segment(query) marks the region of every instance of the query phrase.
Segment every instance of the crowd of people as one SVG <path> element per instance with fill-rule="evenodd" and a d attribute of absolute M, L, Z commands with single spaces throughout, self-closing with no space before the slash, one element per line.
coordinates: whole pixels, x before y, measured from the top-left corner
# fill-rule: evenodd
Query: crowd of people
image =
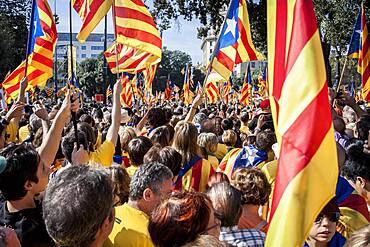
<path fill-rule="evenodd" d="M 9 109 L 1 111 L 0 134 L 0 246 L 58 246 L 69 247 L 132 246 L 143 247 L 156 246 L 165 247 L 196 246 L 246 246 L 263 247 L 268 229 L 268 222 L 279 156 L 284 155 L 279 152 L 269 101 L 265 99 L 254 99 L 249 106 L 243 106 L 236 102 L 212 105 L 205 104 L 204 95 L 197 95 L 190 106 L 174 100 L 162 103 L 141 105 L 132 109 L 121 106 L 120 97 L 123 85 L 115 83 L 111 103 L 107 106 L 91 102 L 81 104 L 73 92 L 69 90 L 62 103 L 56 105 L 40 98 L 30 106 L 22 102 L 14 102 Z M 332 112 L 340 174 L 338 181 L 336 196 L 322 210 L 314 222 L 306 240 L 304 246 L 347 246 L 364 247 L 370 245 L 370 110 L 344 92 L 339 97 L 331 92 L 329 101 L 335 102 Z"/>

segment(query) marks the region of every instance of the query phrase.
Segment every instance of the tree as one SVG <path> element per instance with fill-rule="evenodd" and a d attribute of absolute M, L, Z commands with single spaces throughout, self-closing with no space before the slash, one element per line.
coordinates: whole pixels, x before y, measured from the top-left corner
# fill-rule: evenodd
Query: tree
<path fill-rule="evenodd" d="M 77 75 L 79 82 L 80 87 L 83 92 L 89 97 L 93 96 L 98 93 L 103 93 L 102 76 L 102 60 L 94 58 L 88 58 L 78 64 L 77 73 Z"/>
<path fill-rule="evenodd" d="M 181 72 L 185 68 L 187 64 L 191 65 L 191 56 L 183 52 L 177 50 L 171 51 L 164 47 L 163 49 L 162 60 L 158 67 L 157 73 L 153 82 L 153 92 L 160 91 L 164 91 L 166 86 L 166 82 L 169 75 L 172 82 L 174 82 L 177 86 L 181 88 L 183 86 L 184 76 Z"/>
<path fill-rule="evenodd" d="M 0 82 L 4 79 L 7 73 L 13 71 L 25 58 L 26 43 L 27 43 L 28 28 L 26 22 L 27 4 L 24 4 L 24 0 L 0 0 L 0 62 Z"/>

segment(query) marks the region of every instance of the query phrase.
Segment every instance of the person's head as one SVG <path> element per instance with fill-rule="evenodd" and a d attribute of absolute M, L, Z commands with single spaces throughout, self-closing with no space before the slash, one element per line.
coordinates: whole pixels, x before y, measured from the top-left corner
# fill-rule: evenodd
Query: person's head
<path fill-rule="evenodd" d="M 324 243 L 328 243 L 333 237 L 335 233 L 336 229 L 336 224 L 339 220 L 340 216 L 340 212 L 335 197 L 326 205 L 317 217 L 312 227 L 308 237 L 307 242 L 313 246 L 313 244 Z"/>
<path fill-rule="evenodd" d="M 208 118 L 206 114 L 204 113 L 198 113 L 196 114 L 195 115 L 193 121 L 194 124 L 198 124 L 201 125 L 203 121 L 207 120 Z"/>
<path fill-rule="evenodd" d="M 144 156 L 153 145 L 151 140 L 149 138 L 142 136 L 138 136 L 133 139 L 129 142 L 127 150 L 129 155 L 130 161 L 132 166 L 139 166 L 143 164 L 143 160 Z"/>
<path fill-rule="evenodd" d="M 154 108 L 150 109 L 147 115 L 148 123 L 149 124 L 151 128 L 156 128 L 162 126 L 166 124 L 166 116 L 165 111 L 161 108 Z"/>
<path fill-rule="evenodd" d="M 249 120 L 249 113 L 245 111 L 244 110 L 241 114 L 240 118 L 241 122 L 245 125 L 247 125 Z"/>
<path fill-rule="evenodd" d="M 266 177 L 262 171 L 258 169 L 253 169 L 241 168 L 236 170 L 232 176 L 231 183 L 233 186 L 241 192 L 241 201 L 243 205 L 249 204 L 254 205 L 259 205 L 257 206 L 264 205 L 268 201 L 271 190 L 271 186 L 268 181 Z"/>
<path fill-rule="evenodd" d="M 95 122 L 92 116 L 87 114 L 83 114 L 82 116 L 81 114 L 80 121 L 81 122 L 83 122 L 88 124 L 92 127 L 96 126 L 95 125 Z"/>
<path fill-rule="evenodd" d="M 272 148 L 271 150 L 273 144 L 276 143 L 276 137 L 274 132 L 268 129 L 267 129 L 260 132 L 256 135 L 256 144 L 257 148 L 266 152 L 268 152 L 272 150 Z"/>
<path fill-rule="evenodd" d="M 144 164 L 147 164 L 153 162 L 158 162 L 159 158 L 159 151 L 161 150 L 161 146 L 158 144 L 154 144 L 156 145 L 152 146 L 144 156 L 143 161 Z"/>
<path fill-rule="evenodd" d="M 137 170 L 131 180 L 130 185 L 129 196 L 129 200 L 138 202 L 140 209 L 141 210 L 148 215 L 153 211 L 155 207 L 159 205 L 164 199 L 168 198 L 172 191 L 172 181 L 173 175 L 170 169 L 162 164 L 156 162 L 146 164 L 139 166 Z"/>
<path fill-rule="evenodd" d="M 356 128 L 357 136 L 360 140 L 365 141 L 368 139 L 370 128 L 370 115 L 365 115 L 361 117 L 360 118 L 356 124 Z"/>
<path fill-rule="evenodd" d="M 46 166 L 37 152 L 31 145 L 25 144 L 11 144 L 0 152 L 0 190 L 3 197 L 8 201 L 15 201 L 20 200 L 29 195 L 31 198 L 41 192 L 44 191 L 48 183 L 48 177 L 50 172 L 48 167 Z"/>
<path fill-rule="evenodd" d="M 21 245 L 16 233 L 13 229 L 8 228 L 4 227 L 0 227 L 0 247 L 21 247 Z"/>
<path fill-rule="evenodd" d="M 212 133 L 201 133 L 198 137 L 197 142 L 199 146 L 203 151 L 203 154 L 206 158 L 209 154 L 213 154 L 217 151 L 218 139 L 216 135 Z"/>
<path fill-rule="evenodd" d="M 34 148 L 37 148 L 41 146 L 43 139 L 43 128 L 39 128 L 36 132 L 33 141 L 32 139 L 32 144 Z"/>
<path fill-rule="evenodd" d="M 161 149 L 158 154 L 159 158 L 158 157 L 158 162 L 168 167 L 172 172 L 174 176 L 178 176 L 182 166 L 182 155 L 173 148 L 168 146 Z"/>
<path fill-rule="evenodd" d="M 228 183 L 223 181 L 222 183 L 218 183 L 213 185 L 207 192 L 207 194 L 211 200 L 215 211 L 217 212 L 220 218 L 221 222 L 221 226 L 226 227 L 232 227 L 238 224 L 242 211 L 241 200 L 241 196 L 240 192 Z"/>
<path fill-rule="evenodd" d="M 78 130 L 84 132 L 87 139 L 89 149 L 87 150 L 92 151 L 94 151 L 94 146 L 96 143 L 97 139 L 97 135 L 96 135 L 94 130 L 92 126 L 87 123 L 83 122 L 82 122 L 78 124 Z"/>
<path fill-rule="evenodd" d="M 167 125 L 170 121 L 173 115 L 173 113 L 171 109 L 172 108 L 166 107 L 164 108 L 163 108 L 165 115 L 166 123 Z"/>
<path fill-rule="evenodd" d="M 229 130 L 224 131 L 223 135 L 222 136 L 222 140 L 226 146 L 233 147 L 234 147 L 237 141 L 237 135 L 235 131 L 229 129 Z"/>
<path fill-rule="evenodd" d="M 176 125 L 175 130 L 175 134 L 173 143 L 173 147 L 182 155 L 183 161 L 182 163 L 185 164 L 189 162 L 198 152 L 198 146 L 197 141 L 198 133 L 197 129 L 194 124 L 188 122 L 182 121 Z"/>
<path fill-rule="evenodd" d="M 150 134 L 150 138 L 153 143 L 157 143 L 162 147 L 169 146 L 170 142 L 170 134 L 169 130 L 167 126 L 162 126 L 153 130 Z"/>
<path fill-rule="evenodd" d="M 63 137 L 61 145 L 62 149 L 62 152 L 68 162 L 72 163 L 72 154 L 74 149 L 75 143 L 77 143 L 74 131 L 72 131 L 67 134 L 67 135 Z M 89 151 L 88 144 L 88 143 L 85 132 L 81 131 L 78 131 L 78 138 L 80 145 L 83 145 L 85 151 L 87 152 Z M 86 160 L 82 163 L 88 163 L 88 160 Z"/>
<path fill-rule="evenodd" d="M 137 136 L 134 128 L 130 127 L 120 127 L 119 131 L 119 135 L 121 147 L 121 149 L 127 152 L 129 142 Z"/>
<path fill-rule="evenodd" d="M 206 188 L 207 189 L 211 188 L 215 184 L 223 182 L 230 183 L 228 176 L 224 173 L 220 172 L 216 172 L 210 176 L 208 180 L 208 182 Z"/>
<path fill-rule="evenodd" d="M 33 113 L 34 114 L 31 114 L 29 121 L 29 131 L 34 134 L 35 134 L 38 129 L 41 128 L 42 128 L 42 121 L 37 115 Z"/>
<path fill-rule="evenodd" d="M 106 239 L 112 230 L 115 216 L 113 204 L 112 184 L 106 169 L 87 165 L 70 166 L 52 180 L 46 190 L 43 202 L 43 217 L 45 221 L 46 229 L 57 245 L 68 247 L 76 246 L 87 247 L 94 243 L 98 243 L 102 244 Z"/>
<path fill-rule="evenodd" d="M 222 120 L 221 124 L 223 131 L 229 130 L 233 129 L 233 121 L 231 119 L 227 118 Z"/>
<path fill-rule="evenodd" d="M 160 247 L 179 246 L 195 241 L 198 236 L 206 232 L 209 225 L 210 218 L 213 211 L 211 202 L 204 193 L 185 191 L 183 192 L 175 192 L 171 197 L 160 204 L 153 213 L 148 226 L 148 229 L 152 240 L 155 245 Z"/>
<path fill-rule="evenodd" d="M 129 175 L 125 169 L 118 165 L 112 165 L 112 166 L 108 168 L 107 167 L 109 176 L 112 182 L 113 192 L 113 204 L 114 206 L 118 206 L 128 202 L 129 194 L 129 187 L 131 179 L 130 179 Z"/>
<path fill-rule="evenodd" d="M 370 225 L 366 225 L 366 226 L 352 233 L 350 237 L 346 242 L 345 247 L 368 247 L 370 244 Z"/>
<path fill-rule="evenodd" d="M 229 247 L 230 245 L 226 243 L 221 241 L 216 237 L 211 235 L 207 235 L 203 234 L 204 235 L 199 235 L 197 239 L 194 241 L 186 244 L 181 247 L 203 247 L 207 246 L 216 247 Z"/>
<path fill-rule="evenodd" d="M 341 169 L 341 174 L 353 183 L 357 192 L 361 194 L 369 203 L 370 199 L 370 155 L 363 153 L 362 150 L 358 150 L 357 147 L 352 147 L 354 148 L 347 149 L 348 158 Z"/>

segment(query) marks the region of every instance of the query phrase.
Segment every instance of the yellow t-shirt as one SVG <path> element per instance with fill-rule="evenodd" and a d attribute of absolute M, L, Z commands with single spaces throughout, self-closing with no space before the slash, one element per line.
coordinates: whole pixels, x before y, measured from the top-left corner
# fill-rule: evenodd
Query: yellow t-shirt
<path fill-rule="evenodd" d="M 19 129 L 18 134 L 20 143 L 21 142 L 23 142 L 28 137 L 30 133 L 28 127 L 28 125 L 24 126 L 20 128 Z"/>
<path fill-rule="evenodd" d="M 134 177 L 133 176 L 138 168 L 138 167 L 132 165 L 126 169 L 130 177 Z"/>
<path fill-rule="evenodd" d="M 13 143 L 17 141 L 17 136 L 18 128 L 16 124 L 12 121 L 11 120 L 9 124 L 6 128 L 6 142 L 13 142 Z"/>
<path fill-rule="evenodd" d="M 263 206 L 262 211 L 262 218 L 266 220 L 268 219 L 272 202 L 272 198 L 275 184 L 277 169 L 278 164 L 278 160 L 273 160 L 273 161 L 266 163 L 261 169 L 261 170 L 266 176 L 268 181 L 271 185 L 271 192 L 269 197 L 269 201 Z"/>
<path fill-rule="evenodd" d="M 111 141 L 110 140 L 106 140 L 96 151 L 90 154 L 90 159 L 89 163 L 92 164 L 98 164 L 109 167 L 112 163 L 113 162 L 113 158 L 115 151 L 115 147 Z"/>
<path fill-rule="evenodd" d="M 222 160 L 226 155 L 228 153 L 227 146 L 224 144 L 219 143 L 217 146 L 217 150 L 215 154 L 216 158 L 220 160 Z"/>
<path fill-rule="evenodd" d="M 212 155 L 208 155 L 208 159 L 207 160 L 211 163 L 211 167 L 212 166 L 214 170 L 218 170 L 217 169 L 219 165 L 219 161 L 216 157 Z"/>
<path fill-rule="evenodd" d="M 130 206 L 126 202 L 125 204 L 116 208 L 116 212 L 115 221 L 112 232 L 109 236 L 108 240 L 104 243 L 104 247 L 155 247 L 151 240 L 148 230 L 149 217 L 143 212 Z"/>
<path fill-rule="evenodd" d="M 240 128 L 240 132 L 244 133 L 245 134 L 249 134 L 249 130 L 248 126 L 241 126 Z"/>

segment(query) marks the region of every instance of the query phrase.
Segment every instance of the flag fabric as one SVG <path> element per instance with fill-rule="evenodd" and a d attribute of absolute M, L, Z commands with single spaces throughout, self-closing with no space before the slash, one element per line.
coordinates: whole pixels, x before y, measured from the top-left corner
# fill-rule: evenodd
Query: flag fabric
<path fill-rule="evenodd" d="M 267 66 L 266 66 L 261 76 L 259 76 L 259 86 L 258 84 L 259 91 L 259 95 L 262 97 L 268 96 L 267 79 Z"/>
<path fill-rule="evenodd" d="M 361 75 L 362 83 L 362 92 L 364 100 L 370 103 L 370 45 L 370 41 L 368 37 L 368 32 L 366 23 L 366 19 L 364 11 L 364 7 L 362 3 L 362 6 L 359 12 L 351 39 L 349 47 L 347 52 L 347 56 L 354 58 L 358 58 L 358 71 Z"/>
<path fill-rule="evenodd" d="M 112 89 L 110 85 L 108 85 L 106 92 L 106 96 L 107 98 L 112 97 L 113 94 Z"/>
<path fill-rule="evenodd" d="M 160 34 L 149 11 L 146 7 L 142 0 L 115 0 L 114 11 L 113 10 L 116 35 L 116 43 L 111 46 L 105 54 L 109 65 L 113 73 L 128 72 L 139 72 L 151 66 L 160 62 L 162 57 L 162 39 Z M 118 65 L 117 63 L 117 52 L 118 54 Z"/>
<path fill-rule="evenodd" d="M 356 90 L 355 89 L 355 82 L 353 82 L 350 84 L 349 95 L 349 96 L 354 97 L 355 97 Z"/>
<path fill-rule="evenodd" d="M 205 88 L 205 92 L 209 103 L 213 104 L 217 103 L 219 95 L 220 95 L 219 89 L 217 85 L 223 81 L 225 79 L 220 75 L 216 72 L 217 71 L 212 70 L 209 75 L 206 82 Z"/>
<path fill-rule="evenodd" d="M 73 7 L 80 17 L 83 23 L 79 33 L 78 32 L 77 39 L 82 43 L 84 43 L 88 37 L 93 31 L 100 22 L 107 14 L 109 10 L 112 5 L 112 0 L 71 0 Z"/>
<path fill-rule="evenodd" d="M 186 106 L 190 105 L 192 103 L 194 95 L 192 91 L 190 89 L 190 78 L 191 76 L 190 71 L 191 69 L 187 63 L 184 75 L 183 93 L 184 95 L 184 102 Z"/>
<path fill-rule="evenodd" d="M 199 156 L 195 156 L 195 157 L 182 167 L 176 180 L 175 185 L 175 190 L 192 190 L 201 192 L 205 192 L 207 183 L 210 176 L 214 175 L 214 170 L 208 160 L 203 159 Z"/>
<path fill-rule="evenodd" d="M 67 48 L 67 53 L 68 61 L 67 59 L 68 65 L 68 77 L 69 81 L 71 81 L 73 80 L 73 76 L 75 76 L 76 75 L 72 75 L 72 70 L 75 73 L 77 70 L 77 60 L 76 53 L 77 49 L 72 44 L 72 49 L 70 45 L 68 45 Z"/>
<path fill-rule="evenodd" d="M 228 80 L 233 70 L 235 64 L 241 64 L 239 63 L 255 60 L 262 59 L 262 55 L 257 52 L 253 44 L 250 29 L 249 17 L 248 13 L 246 0 L 231 0 L 229 12 L 226 17 L 227 18 L 221 32 L 219 44 L 215 52 L 215 57 L 212 63 L 212 68 L 216 71 L 226 80 Z"/>
<path fill-rule="evenodd" d="M 240 103 L 245 106 L 249 105 L 250 101 L 252 86 L 252 80 L 250 68 L 250 64 L 249 63 L 247 69 L 246 73 L 245 78 L 241 91 L 240 99 Z"/>
<path fill-rule="evenodd" d="M 158 65 L 159 64 L 155 64 L 153 65 L 152 65 L 145 70 L 144 69 L 143 73 L 145 80 L 144 84 L 145 90 L 145 91 L 149 93 L 150 97 L 152 94 L 152 86 L 153 82 L 156 72 Z"/>
<path fill-rule="evenodd" d="M 33 3 L 34 14 L 31 18 L 31 24 L 30 28 L 31 38 L 29 44 L 28 57 L 27 76 L 29 85 L 27 89 L 28 90 L 32 87 L 39 86 L 44 87 L 48 79 L 52 77 L 53 73 L 53 54 L 57 38 L 57 31 L 52 12 L 48 4 L 47 0 L 34 0 Z M 13 99 L 17 98 L 21 80 L 25 75 L 26 61 L 24 61 L 2 82 L 5 92 Z"/>
<path fill-rule="evenodd" d="M 164 100 L 171 100 L 172 96 L 173 87 L 171 87 L 172 83 L 171 82 L 170 75 L 169 73 L 168 78 L 166 82 L 166 86 L 164 94 Z"/>
<path fill-rule="evenodd" d="M 133 95 L 131 83 L 129 76 L 126 74 L 125 73 L 122 77 L 120 82 L 122 83 L 122 89 L 121 98 L 120 96 L 122 106 L 131 108 L 133 103 Z"/>
<path fill-rule="evenodd" d="M 312 0 L 268 0 L 267 4 L 269 69 L 268 74 L 271 107 L 276 134 L 280 150 L 276 180 L 269 219 L 269 228 L 266 239 L 265 246 L 303 246 L 317 216 L 328 202 L 334 197 L 338 175 L 338 166 L 331 111 L 328 99 L 328 91 L 326 73 L 319 32 L 316 21 Z"/>
<path fill-rule="evenodd" d="M 202 86 L 200 81 L 198 81 L 196 87 L 195 92 L 198 94 L 202 94 L 203 92 L 203 86 Z"/>
<path fill-rule="evenodd" d="M 223 91 L 223 96 L 225 104 L 228 105 L 230 97 L 231 85 L 231 83 L 229 79 L 227 82 L 224 82 Z"/>

